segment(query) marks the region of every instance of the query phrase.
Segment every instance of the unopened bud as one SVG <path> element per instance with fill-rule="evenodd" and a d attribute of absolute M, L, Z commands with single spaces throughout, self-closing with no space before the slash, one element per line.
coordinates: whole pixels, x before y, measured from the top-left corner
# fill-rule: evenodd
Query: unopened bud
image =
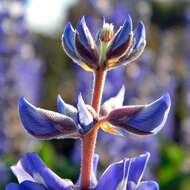
<path fill-rule="evenodd" d="M 100 33 L 100 40 L 106 42 L 108 42 L 112 39 L 114 31 L 113 32 L 114 27 L 113 24 L 109 23 L 105 23 L 103 26 L 103 28 L 101 32 Z"/>

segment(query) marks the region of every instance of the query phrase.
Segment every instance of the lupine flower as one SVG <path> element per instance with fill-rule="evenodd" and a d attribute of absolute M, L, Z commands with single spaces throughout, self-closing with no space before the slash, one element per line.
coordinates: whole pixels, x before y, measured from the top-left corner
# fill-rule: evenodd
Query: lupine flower
<path fill-rule="evenodd" d="M 38 108 L 28 102 L 25 98 L 21 98 L 19 103 L 19 107 L 20 117 L 24 127 L 29 133 L 35 137 L 42 139 L 61 138 L 80 138 L 84 134 L 88 132 L 92 127 L 94 123 L 93 113 L 94 111 L 91 106 L 86 106 L 81 96 L 79 96 L 78 101 L 77 108 L 71 105 L 67 104 L 62 100 L 59 95 L 57 99 L 57 104 L 59 113 L 57 112 L 49 111 L 44 109 Z"/>
<path fill-rule="evenodd" d="M 97 70 L 100 68 L 111 69 L 118 66 L 122 64 L 127 64 L 135 60 L 140 56 L 143 51 L 146 44 L 145 34 L 145 30 L 143 22 L 139 23 L 134 31 L 132 29 L 132 21 L 130 16 L 128 15 L 123 25 L 114 33 L 114 26 L 110 23 L 106 23 L 103 18 L 102 26 L 99 31 L 96 39 L 92 36 L 86 24 L 85 18 L 83 17 L 80 19 L 77 25 L 76 30 L 74 30 L 70 22 L 66 26 L 62 38 L 62 44 L 64 49 L 67 54 L 73 61 L 77 63 L 86 70 L 89 71 Z"/>
<path fill-rule="evenodd" d="M 90 189 L 92 190 L 94 189 L 98 190 L 107 189 L 108 185 L 110 190 L 122 189 L 131 190 L 159 190 L 158 184 L 154 181 L 142 181 L 143 174 L 150 156 L 148 152 L 139 156 L 131 158 L 127 158 L 119 162 L 114 163 L 109 166 L 102 175 L 99 179 L 99 182 L 96 178 L 96 174 L 99 157 L 96 155 L 94 156 L 92 176 Z M 12 170 L 18 180 L 19 184 L 13 183 L 8 184 L 5 190 L 50 190 L 54 189 L 59 190 L 71 190 L 80 188 L 80 184 L 78 182 L 75 186 L 69 179 L 63 179 L 58 176 L 46 166 L 40 158 L 37 153 L 28 153 L 23 156 L 17 164 L 11 167 Z"/>
<path fill-rule="evenodd" d="M 66 104 L 59 95 L 57 101 L 59 113 L 35 107 L 23 98 L 20 99 L 19 106 L 20 117 L 24 127 L 29 133 L 35 137 L 43 139 L 57 138 L 79 138 L 83 135 L 87 134 L 94 126 L 98 125 L 106 132 L 119 135 L 125 135 L 129 132 L 140 135 L 154 134 L 161 130 L 164 125 L 167 118 L 171 103 L 170 98 L 168 94 L 164 95 L 160 98 L 150 104 L 144 105 L 130 106 L 126 106 L 122 107 L 125 91 L 123 86 L 119 93 L 114 97 L 108 100 L 102 105 L 100 118 L 97 118 L 96 114 L 94 110 L 91 106 L 85 104 L 81 96 L 79 96 L 77 107 L 77 109 L 71 105 Z"/>

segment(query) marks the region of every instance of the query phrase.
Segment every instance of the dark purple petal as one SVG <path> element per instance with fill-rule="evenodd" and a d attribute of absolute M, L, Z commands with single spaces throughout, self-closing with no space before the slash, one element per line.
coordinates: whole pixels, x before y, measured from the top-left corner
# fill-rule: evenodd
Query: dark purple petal
<path fill-rule="evenodd" d="M 87 64 L 88 69 L 85 70 L 89 70 L 92 69 L 96 70 L 98 67 L 98 63 L 99 59 L 97 50 L 94 48 L 96 47 L 92 48 L 87 48 L 80 39 L 79 35 L 80 34 L 76 33 L 75 38 L 75 45 L 78 57 L 80 58 L 81 62 L 85 63 L 86 66 Z"/>
<path fill-rule="evenodd" d="M 14 183 L 11 183 L 7 185 L 5 189 L 6 190 L 21 190 L 18 184 Z"/>
<path fill-rule="evenodd" d="M 40 158 L 37 153 L 28 153 L 24 155 L 16 165 L 11 168 L 14 173 L 19 180 L 19 178 L 21 179 L 22 177 L 20 172 L 17 171 L 22 170 L 24 170 L 27 174 L 31 176 L 35 182 L 43 185 L 49 189 L 63 190 L 63 189 L 67 190 L 71 190 L 73 188 L 69 187 L 73 184 L 70 181 L 62 179 L 58 176 L 46 166 Z"/>
<path fill-rule="evenodd" d="M 38 183 L 35 183 L 30 181 L 26 181 L 22 183 L 19 185 L 20 190 L 48 190 L 46 187 Z"/>
<path fill-rule="evenodd" d="M 159 190 L 159 184 L 158 186 L 157 182 L 153 181 L 144 181 L 143 183 L 142 181 L 136 189 L 137 190 Z"/>
<path fill-rule="evenodd" d="M 93 126 L 93 120 L 94 122 L 93 116 L 87 108 L 86 104 L 85 104 L 83 99 L 81 95 L 81 93 L 78 98 L 78 102 L 77 106 L 78 110 L 78 121 L 80 125 L 81 129 L 80 130 L 81 133 L 85 133 L 89 131 Z"/>
<path fill-rule="evenodd" d="M 143 154 L 139 156 L 135 157 L 131 159 L 131 163 L 129 172 L 128 177 L 128 181 L 131 181 L 137 185 L 135 186 L 138 186 L 141 180 L 146 167 L 150 156 L 150 153 L 145 153 L 147 154 Z"/>
<path fill-rule="evenodd" d="M 109 187 L 109 190 L 116 190 L 119 186 L 123 186 L 125 187 L 127 183 L 128 174 L 130 166 L 130 160 L 128 159 L 126 160 L 121 161 L 110 165 L 102 175 L 99 180 L 97 187 L 96 185 L 96 190 L 108 189 L 106 188 Z"/>
<path fill-rule="evenodd" d="M 60 95 L 58 95 L 57 100 L 57 104 L 58 112 L 72 118 L 74 120 L 76 120 L 77 114 L 77 109 L 73 106 L 64 102 Z"/>
<path fill-rule="evenodd" d="M 21 98 L 19 102 L 19 111 L 21 120 L 25 129 L 32 135 L 38 138 L 45 139 L 60 137 L 67 138 L 65 137 L 73 138 L 77 136 L 78 135 L 78 131 L 74 121 L 70 118 L 64 115 L 51 111 L 46 110 L 44 109 L 38 108 L 34 106 L 28 102 L 23 98 Z"/>
<path fill-rule="evenodd" d="M 105 102 L 103 104 L 101 107 L 101 115 L 104 116 L 108 114 L 108 113 L 114 109 L 121 107 L 122 107 L 124 99 L 125 92 L 125 88 L 124 85 L 123 85 L 119 92 L 118 92 L 116 96 L 109 99 Z"/>
<path fill-rule="evenodd" d="M 147 105 L 141 106 L 128 106 L 118 109 L 114 110 L 108 115 L 107 120 L 111 125 L 114 125 L 114 127 L 117 127 L 119 131 L 125 135 L 125 130 L 136 134 L 145 134 L 143 135 L 150 134 L 154 134 L 158 132 L 158 131 L 162 129 L 165 123 L 170 109 L 171 103 L 169 94 L 166 94 L 152 103 Z"/>
<path fill-rule="evenodd" d="M 78 62 L 79 60 L 79 59 L 76 54 L 75 49 L 74 39 L 75 37 L 75 32 L 70 22 L 69 21 L 65 27 L 62 37 L 62 45 L 65 51 L 70 58 L 74 60 L 72 61 Z"/>

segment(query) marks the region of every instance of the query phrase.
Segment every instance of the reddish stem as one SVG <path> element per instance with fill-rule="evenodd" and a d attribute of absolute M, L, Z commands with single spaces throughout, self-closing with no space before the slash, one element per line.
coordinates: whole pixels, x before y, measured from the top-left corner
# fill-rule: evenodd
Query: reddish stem
<path fill-rule="evenodd" d="M 88 190 L 90 186 L 91 175 L 92 167 L 92 163 L 95 149 L 97 134 L 98 130 L 99 129 L 95 128 L 87 134 L 82 140 L 82 152 L 81 171 L 81 188 L 84 190 Z M 106 73 L 106 71 L 102 69 L 100 69 L 94 73 L 94 85 L 93 89 L 94 89 L 93 93 L 92 102 L 92 106 L 95 110 L 97 114 L 98 115 L 99 115 L 100 107 L 102 96 L 104 84 Z"/>

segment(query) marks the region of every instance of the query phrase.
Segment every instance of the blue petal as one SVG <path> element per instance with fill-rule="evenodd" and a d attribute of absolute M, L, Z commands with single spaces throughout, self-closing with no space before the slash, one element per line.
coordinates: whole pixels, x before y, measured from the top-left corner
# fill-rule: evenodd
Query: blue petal
<path fill-rule="evenodd" d="M 79 21 L 77 24 L 77 30 L 79 34 L 80 39 L 83 44 L 86 48 L 90 48 L 90 49 L 94 48 L 94 41 L 90 32 L 86 24 L 85 17 L 83 16 Z"/>
<path fill-rule="evenodd" d="M 158 186 L 157 182 L 153 181 L 144 181 L 143 183 L 142 181 L 136 189 L 137 190 L 159 190 L 159 184 Z"/>
<path fill-rule="evenodd" d="M 21 120 L 25 129 L 32 135 L 38 138 L 45 139 L 60 137 L 72 137 L 76 136 L 78 132 L 74 122 L 71 118 L 68 117 L 58 113 L 46 110 L 39 108 L 37 108 L 25 100 L 25 98 L 21 98 L 19 102 L 19 111 Z"/>
<path fill-rule="evenodd" d="M 107 121 L 112 125 L 115 130 L 116 128 L 118 132 L 124 135 L 129 134 L 126 132 L 130 132 L 141 135 L 154 134 L 161 130 L 163 127 L 165 123 L 170 109 L 171 103 L 169 94 L 166 94 L 154 102 L 150 104 L 146 105 L 134 106 L 128 106 L 118 109 L 116 109 L 110 112 L 107 118 Z"/>
<path fill-rule="evenodd" d="M 112 45 L 111 46 L 111 50 L 112 48 L 114 49 L 118 48 L 120 46 L 128 40 L 128 38 L 132 31 L 132 21 L 130 15 L 128 15 L 122 27 L 120 32 L 118 34 L 114 40 Z"/>
<path fill-rule="evenodd" d="M 58 112 L 72 118 L 74 120 L 76 120 L 77 114 L 77 109 L 73 106 L 64 102 L 60 95 L 58 95 L 57 100 L 57 104 Z"/>
<path fill-rule="evenodd" d="M 75 61 L 78 61 L 79 58 L 77 56 L 75 52 L 75 45 L 74 40 L 75 36 L 75 32 L 70 22 L 69 21 L 65 27 L 64 32 L 62 36 L 62 45 L 65 51 L 69 57 Z"/>
<path fill-rule="evenodd" d="M 85 133 L 89 131 L 93 126 L 93 117 L 92 115 L 87 108 L 86 104 L 85 104 L 83 99 L 81 95 L 81 93 L 78 98 L 78 102 L 77 106 L 78 110 L 78 120 L 79 124 L 82 128 L 81 129 L 81 133 Z"/>
<path fill-rule="evenodd" d="M 145 28 L 145 27 L 142 21 L 137 25 L 137 26 L 134 32 L 134 38 L 135 42 L 133 48 L 135 52 L 139 47 L 140 47 L 142 43 L 144 43 L 146 39 Z"/>
<path fill-rule="evenodd" d="M 24 155 L 17 164 L 16 166 L 13 166 L 14 170 L 14 174 L 19 178 L 19 173 L 15 172 L 17 171 L 21 168 L 32 177 L 35 181 L 36 182 L 43 185 L 49 189 L 53 189 L 60 190 L 66 189 L 70 190 L 73 189 L 69 186 L 71 186 L 71 182 L 65 181 L 67 180 L 62 179 L 58 176 L 45 165 L 40 158 L 37 153 L 28 153 Z"/>
<path fill-rule="evenodd" d="M 160 98 L 154 102 L 148 105 L 144 108 L 138 113 L 128 118 L 127 123 L 129 126 L 133 127 L 138 130 L 155 134 L 156 133 L 162 129 L 165 123 L 170 109 L 171 103 L 170 97 L 169 94 L 165 94 L 167 95 L 164 95 Z"/>
<path fill-rule="evenodd" d="M 128 181 L 132 181 L 137 187 L 138 185 L 139 184 L 141 180 L 146 167 L 149 159 L 150 157 L 150 153 L 146 153 L 131 159 L 131 163 L 128 177 Z"/>
<path fill-rule="evenodd" d="M 20 189 L 21 190 L 49 190 L 47 188 L 40 184 L 29 181 L 26 181 L 24 182 L 19 185 Z"/>
<path fill-rule="evenodd" d="M 124 160 L 110 165 L 100 178 L 99 181 L 98 185 L 96 186 L 96 190 L 108 189 L 107 188 L 109 185 L 109 190 L 116 190 L 118 187 L 119 186 L 123 184 L 123 186 L 125 186 L 127 182 L 129 168 L 130 166 L 130 160 L 128 159 L 129 160 Z"/>
<path fill-rule="evenodd" d="M 14 183 L 11 183 L 7 185 L 5 189 L 6 190 L 21 190 L 18 184 Z"/>

